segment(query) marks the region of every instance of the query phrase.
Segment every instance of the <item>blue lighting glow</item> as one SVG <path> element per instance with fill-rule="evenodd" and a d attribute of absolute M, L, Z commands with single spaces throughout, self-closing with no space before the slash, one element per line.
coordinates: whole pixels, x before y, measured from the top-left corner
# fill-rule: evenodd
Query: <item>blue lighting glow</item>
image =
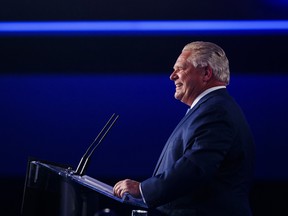
<path fill-rule="evenodd" d="M 286 0 L 275 0 L 277 1 L 273 0 L 264 0 L 265 2 L 271 5 L 273 5 L 279 7 L 284 7 L 284 8 L 288 6 L 288 1 Z"/>
<path fill-rule="evenodd" d="M 265 21 L 86 21 L 64 22 L 0 22 L 0 35 L 21 35 L 26 34 L 31 35 L 41 35 L 54 34 L 58 35 L 67 34 L 78 34 L 83 35 L 87 34 L 100 35 L 140 35 L 144 34 L 153 35 L 165 35 L 174 34 L 178 35 L 197 34 L 288 34 L 288 20 L 267 20 Z"/>

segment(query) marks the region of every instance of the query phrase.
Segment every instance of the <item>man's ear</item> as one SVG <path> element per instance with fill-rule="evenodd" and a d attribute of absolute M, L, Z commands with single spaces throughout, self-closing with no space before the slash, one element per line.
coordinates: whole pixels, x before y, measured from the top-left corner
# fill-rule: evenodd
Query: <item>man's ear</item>
<path fill-rule="evenodd" d="M 208 65 L 208 67 L 207 65 L 204 69 L 204 72 L 203 81 L 207 81 L 206 82 L 210 80 L 212 78 L 213 72 L 212 68 Z"/>

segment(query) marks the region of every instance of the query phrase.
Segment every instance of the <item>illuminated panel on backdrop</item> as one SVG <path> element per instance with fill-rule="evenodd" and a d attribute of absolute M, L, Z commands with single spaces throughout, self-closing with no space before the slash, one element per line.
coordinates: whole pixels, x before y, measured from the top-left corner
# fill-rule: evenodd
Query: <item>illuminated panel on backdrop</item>
<path fill-rule="evenodd" d="M 61 35 L 78 34 L 83 35 L 87 34 L 100 35 L 144 35 L 157 35 L 174 34 L 178 35 L 185 34 L 200 34 L 198 33 L 208 34 L 261 34 L 265 33 L 270 34 L 286 34 L 288 31 L 288 20 L 268 20 L 264 21 L 88 21 L 66 22 L 0 22 L 0 35 L 24 35 L 22 34 L 43 35 L 52 34 Z"/>
<path fill-rule="evenodd" d="M 0 162 L 2 164 L 0 176 L 7 175 L 13 176 L 25 174 L 27 157 L 31 156 L 50 161 L 68 164 L 75 168 L 84 152 L 113 112 L 117 112 L 120 116 L 118 121 L 104 141 L 94 153 L 87 173 L 92 176 L 117 177 L 145 177 L 150 176 L 153 171 L 155 164 L 167 139 L 179 121 L 185 114 L 188 107 L 182 103 L 174 99 L 174 85 L 166 75 L 123 75 L 119 76 L 102 74 L 104 75 L 80 75 L 62 76 L 58 75 L 18 76 L 9 75 L 0 77 L 0 131 L 2 144 Z M 288 179 L 287 165 L 288 161 L 287 153 L 288 149 L 287 141 L 288 103 L 288 76 L 233 75 L 231 79 L 231 84 L 226 88 L 240 105 L 247 118 L 255 137 L 256 151 L 255 177 L 261 179 Z"/>

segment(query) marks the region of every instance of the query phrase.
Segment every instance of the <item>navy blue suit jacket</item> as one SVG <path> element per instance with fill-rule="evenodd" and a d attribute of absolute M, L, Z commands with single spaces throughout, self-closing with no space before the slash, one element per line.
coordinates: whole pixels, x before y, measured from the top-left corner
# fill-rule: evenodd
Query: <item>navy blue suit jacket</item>
<path fill-rule="evenodd" d="M 253 139 L 247 123 L 239 107 L 229 95 L 226 89 L 219 89 L 208 94 L 201 99 L 183 118 L 172 133 L 165 146 L 161 154 L 152 177 L 142 182 L 141 185 L 142 192 L 146 202 L 149 207 L 155 207 L 165 215 L 216 216 L 246 216 L 251 215 L 249 204 L 249 190 L 253 173 L 254 151 Z"/>

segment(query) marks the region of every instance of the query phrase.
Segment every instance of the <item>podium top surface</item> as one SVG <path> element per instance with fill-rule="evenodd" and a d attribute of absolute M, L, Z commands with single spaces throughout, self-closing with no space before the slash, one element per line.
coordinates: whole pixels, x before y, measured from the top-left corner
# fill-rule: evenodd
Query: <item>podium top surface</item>
<path fill-rule="evenodd" d="M 137 199 L 127 193 L 121 198 L 115 197 L 113 191 L 113 187 L 87 175 L 80 176 L 75 174 L 73 170 L 56 166 L 38 161 L 31 161 L 30 164 L 36 166 L 36 170 L 35 174 L 36 176 L 38 172 L 37 170 L 42 168 L 54 173 L 64 178 L 69 179 L 81 185 L 97 192 L 105 196 L 115 200 L 119 202 L 124 203 L 135 206 L 147 209 L 148 208 L 146 204 L 144 203 L 142 199 Z M 33 177 L 37 179 L 37 176 Z"/>

